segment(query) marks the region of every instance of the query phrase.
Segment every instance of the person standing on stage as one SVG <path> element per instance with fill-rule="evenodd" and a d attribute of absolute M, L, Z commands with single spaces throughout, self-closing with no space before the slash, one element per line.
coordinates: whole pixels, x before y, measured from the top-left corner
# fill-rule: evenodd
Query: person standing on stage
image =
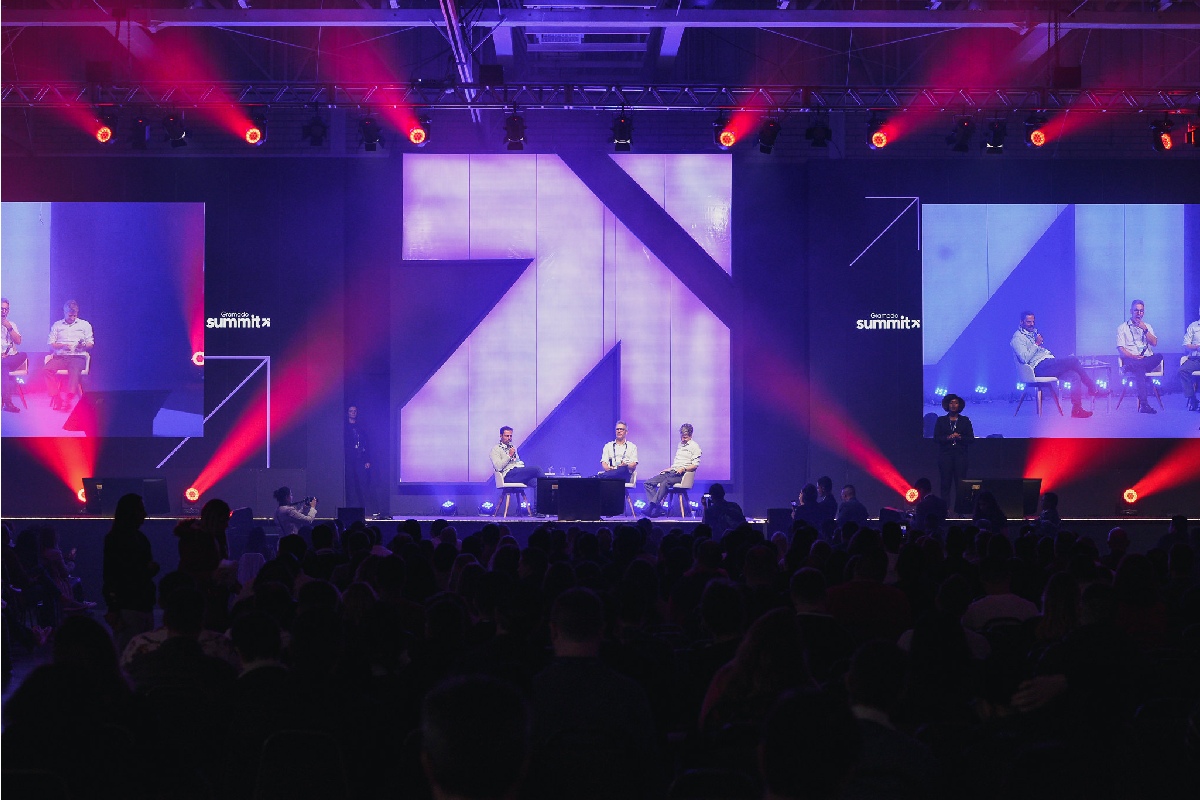
<path fill-rule="evenodd" d="M 698 467 L 702 453 L 700 446 L 692 437 L 694 428 L 690 423 L 685 423 L 679 428 L 680 442 L 671 467 L 646 480 L 643 485 L 649 504 L 647 515 L 653 517 L 662 513 L 659 504 L 670 486 L 680 483 L 687 472 L 694 472 Z"/>
<path fill-rule="evenodd" d="M 512 444 L 513 436 L 513 428 L 505 426 L 500 429 L 500 441 L 491 451 L 490 456 L 495 472 L 500 473 L 505 483 L 520 483 L 527 484 L 538 479 L 541 474 L 540 468 L 533 466 L 526 466 L 520 458 L 516 447 Z"/>
<path fill-rule="evenodd" d="M 1082 408 L 1082 387 L 1087 386 L 1090 395 L 1103 397 L 1109 394 L 1110 390 L 1100 389 L 1076 357 L 1056 358 L 1044 345 L 1043 335 L 1037 330 L 1035 314 L 1022 310 L 1019 327 L 1010 340 L 1010 346 L 1018 362 L 1029 365 L 1037 377 L 1060 377 L 1073 373 L 1078 379 L 1071 381 L 1072 418 L 1090 418 L 1094 413 Z"/>
<path fill-rule="evenodd" d="M 1200 411 L 1200 406 L 1195 393 L 1193 372 L 1200 371 L 1200 319 L 1188 325 L 1183 342 L 1184 354 L 1188 358 L 1180 364 L 1179 375 L 1189 411 Z"/>
<path fill-rule="evenodd" d="M 372 477 L 373 471 L 366 433 L 363 426 L 358 419 L 358 408 L 354 405 L 348 406 L 344 435 L 345 463 L 345 485 L 346 505 L 361 507 L 368 516 L 376 512 Z"/>
<path fill-rule="evenodd" d="M 627 439 L 628 428 L 624 421 L 617 421 L 615 431 L 615 439 L 604 446 L 601 459 L 602 471 L 598 473 L 596 477 L 612 480 L 620 480 L 625 483 L 630 482 L 636 469 L 638 461 L 638 455 L 637 446 Z"/>
<path fill-rule="evenodd" d="M 0 328 L 0 355 L 2 355 L 2 390 L 3 411 L 13 413 L 19 413 L 20 409 L 12 402 L 12 393 L 17 381 L 9 373 L 27 363 L 28 357 L 26 353 L 17 351 L 16 347 L 22 343 L 22 337 L 16 325 L 9 319 L 10 303 L 8 298 L 0 298 L 0 310 L 2 310 L 2 328 Z"/>
<path fill-rule="evenodd" d="M 1155 414 L 1158 413 L 1147 400 L 1147 391 L 1151 383 L 1146 373 L 1155 371 L 1163 364 L 1163 355 L 1154 353 L 1153 348 L 1158 344 L 1158 339 L 1152 327 L 1144 321 L 1145 309 L 1143 300 L 1133 300 L 1130 309 L 1130 317 L 1117 328 L 1117 343 L 1118 349 L 1123 358 L 1123 370 L 1131 374 L 1136 386 L 1140 413 Z"/>
<path fill-rule="evenodd" d="M 966 477 L 968 470 L 968 450 L 970 441 L 975 438 L 972 424 L 969 418 L 961 414 L 966 402 L 958 395 L 951 393 L 942 398 L 942 406 L 948 413 L 938 418 L 935 425 L 934 438 L 939 448 L 938 464 L 940 475 L 941 498 L 949 499 L 951 487 L 955 487 L 957 479 Z"/>
<path fill-rule="evenodd" d="M 44 364 L 43 373 L 46 381 L 47 393 L 52 399 L 52 408 L 64 411 L 69 410 L 80 387 L 80 375 L 87 362 L 86 353 L 94 348 L 94 335 L 92 325 L 79 317 L 78 301 L 70 300 L 63 305 L 64 318 L 52 324 L 47 342 L 53 350 L 52 358 Z M 56 374 L 59 369 L 66 369 L 68 373 L 66 392 L 63 392 L 63 383 Z"/>

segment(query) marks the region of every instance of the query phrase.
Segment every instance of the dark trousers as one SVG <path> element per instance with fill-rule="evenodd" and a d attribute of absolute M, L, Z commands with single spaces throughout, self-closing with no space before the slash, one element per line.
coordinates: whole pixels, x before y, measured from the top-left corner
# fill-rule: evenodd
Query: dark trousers
<path fill-rule="evenodd" d="M 359 463 L 348 461 L 346 468 L 346 505 L 362 507 L 367 515 L 377 511 L 371 476 L 372 470 Z"/>
<path fill-rule="evenodd" d="M 9 402 L 17 380 L 8 373 L 19 368 L 28 361 L 27 353 L 19 352 L 12 355 L 4 356 L 2 360 L 2 396 L 4 401 Z"/>
<path fill-rule="evenodd" d="M 534 466 L 523 466 L 519 467 L 515 467 L 504 474 L 504 482 L 509 483 L 520 483 L 529 484 L 536 481 L 541 473 L 541 468 Z"/>
<path fill-rule="evenodd" d="M 1081 407 L 1082 388 L 1086 385 L 1090 393 L 1094 393 L 1096 389 L 1095 383 L 1076 357 L 1065 358 L 1049 358 L 1038 363 L 1034 369 L 1034 374 L 1039 377 L 1053 377 L 1062 378 L 1068 375 L 1075 375 L 1071 382 L 1070 395 L 1073 407 Z"/>
<path fill-rule="evenodd" d="M 1200 356 L 1191 356 L 1182 363 L 1178 372 L 1185 397 L 1189 399 L 1196 399 L 1194 384 L 1198 379 L 1191 372 L 1200 371 Z"/>
<path fill-rule="evenodd" d="M 632 474 L 627 466 L 621 465 L 610 471 L 600 471 L 595 477 L 609 480 L 619 480 L 625 483 L 629 483 Z"/>
<path fill-rule="evenodd" d="M 1157 371 L 1163 362 L 1163 355 L 1155 354 L 1142 359 L 1123 359 L 1124 371 L 1133 377 L 1139 401 L 1144 402 L 1147 396 L 1147 391 L 1150 385 L 1150 380 L 1145 373 Z"/>
<path fill-rule="evenodd" d="M 668 469 L 643 482 L 643 486 L 648 500 L 652 507 L 659 504 L 670 486 L 679 484 L 683 480 L 684 474 L 678 473 Z"/>
<path fill-rule="evenodd" d="M 951 487 L 955 488 L 955 505 L 950 505 L 953 509 L 957 503 L 957 480 L 967 476 L 968 468 L 968 458 L 967 447 L 960 445 L 944 448 L 939 454 L 938 463 L 940 478 L 941 497 L 949 503 Z"/>

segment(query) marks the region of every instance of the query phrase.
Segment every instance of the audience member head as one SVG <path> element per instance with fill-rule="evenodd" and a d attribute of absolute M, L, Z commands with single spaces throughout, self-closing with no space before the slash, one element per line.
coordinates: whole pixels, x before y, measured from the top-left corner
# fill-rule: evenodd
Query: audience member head
<path fill-rule="evenodd" d="M 913 488 L 917 490 L 919 498 L 923 498 L 932 493 L 932 484 L 929 478 L 925 477 L 919 477 L 913 485 Z"/>
<path fill-rule="evenodd" d="M 282 486 L 273 492 L 273 495 L 279 506 L 286 505 L 291 502 L 291 493 L 290 488 L 286 486 Z"/>
<path fill-rule="evenodd" d="M 594 657 L 598 655 L 605 622 L 603 603 L 597 595 L 589 589 L 577 587 L 561 593 L 552 606 L 550 617 L 551 641 L 556 655 L 563 657 Z"/>
<path fill-rule="evenodd" d="M 862 735 L 845 701 L 835 694 L 814 689 L 804 689 L 785 693 L 774 706 L 764 725 L 759 752 L 759 762 L 767 800 L 832 800 L 841 797 L 862 749 Z"/>
<path fill-rule="evenodd" d="M 801 505 L 810 505 L 816 503 L 818 499 L 817 487 L 813 483 L 808 483 L 803 486 L 799 494 Z"/>
<path fill-rule="evenodd" d="M 313 527 L 311 532 L 312 546 L 313 550 L 325 550 L 332 549 L 334 541 L 334 529 L 332 525 L 328 523 L 323 523 Z"/>
<path fill-rule="evenodd" d="M 817 479 L 816 484 L 819 496 L 823 498 L 831 495 L 833 486 L 832 479 L 828 476 L 822 476 Z"/>
<path fill-rule="evenodd" d="M 260 661 L 279 661 L 282 650 L 280 625 L 277 620 L 263 611 L 252 610 L 234 620 L 230 634 L 231 640 L 244 665 Z"/>
<path fill-rule="evenodd" d="M 862 644 L 853 655 L 846 681 L 850 702 L 854 705 L 865 706 L 882 711 L 890 717 L 895 713 L 904 685 L 907 672 L 907 656 L 895 643 L 877 640 Z"/>
<path fill-rule="evenodd" d="M 200 519 L 202 527 L 206 530 L 212 532 L 224 532 L 228 526 L 232 511 L 228 503 L 218 498 L 212 498 L 202 507 Z"/>
<path fill-rule="evenodd" d="M 492 677 L 465 676 L 450 679 L 437 686 L 425 698 L 422 709 L 420 733 L 422 766 L 437 800 L 497 800 L 516 797 L 528 769 L 532 744 L 531 713 L 522 695 L 510 685 Z"/>
<path fill-rule="evenodd" d="M 700 603 L 700 614 L 706 628 L 718 642 L 739 637 L 744 629 L 745 621 L 745 602 L 741 592 L 735 584 L 727 580 L 714 579 L 709 581 L 702 593 Z"/>
<path fill-rule="evenodd" d="M 799 613 L 824 612 L 827 587 L 826 578 L 820 570 L 810 567 L 806 567 L 797 571 L 790 580 L 789 591 L 795 611 Z"/>
<path fill-rule="evenodd" d="M 143 499 L 139 494 L 130 493 L 122 496 L 117 503 L 114 514 L 114 526 L 138 528 L 148 518 Z"/>
<path fill-rule="evenodd" d="M 726 492 L 722 484 L 718 483 L 714 483 L 709 486 L 707 493 L 712 497 L 712 499 L 717 501 L 724 500 Z"/>

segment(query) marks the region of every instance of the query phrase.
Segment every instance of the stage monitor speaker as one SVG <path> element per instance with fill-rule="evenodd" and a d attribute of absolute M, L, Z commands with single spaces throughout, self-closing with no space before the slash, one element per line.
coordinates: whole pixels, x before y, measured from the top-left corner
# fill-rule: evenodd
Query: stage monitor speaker
<path fill-rule="evenodd" d="M 362 507 L 337 507 L 337 521 L 342 531 L 347 529 L 356 522 L 365 522 L 365 509 Z"/>
<path fill-rule="evenodd" d="M 902 524 L 906 523 L 906 517 L 900 510 L 893 507 L 882 507 L 878 518 L 881 525 L 888 522 L 896 522 Z"/>
<path fill-rule="evenodd" d="M 229 522 L 229 527 L 249 528 L 253 526 L 254 522 L 254 518 L 252 508 L 248 507 L 233 508 Z"/>
<path fill-rule="evenodd" d="M 972 514 L 976 497 L 979 492 L 986 491 L 992 493 L 1001 509 L 1010 520 L 1020 520 L 1024 518 L 1036 516 L 1041 490 L 1041 478 L 987 478 L 985 479 L 960 479 L 958 483 L 955 507 L 956 512 L 968 516 Z"/>
<path fill-rule="evenodd" d="M 120 478 L 86 477 L 82 479 L 86 497 L 85 507 L 88 514 L 102 515 L 113 514 L 120 497 L 126 494 L 137 494 L 142 496 L 148 515 L 169 516 L 171 512 L 166 481 L 159 478 Z"/>
<path fill-rule="evenodd" d="M 792 511 L 790 507 L 787 508 L 769 508 L 767 511 L 767 530 L 766 532 L 768 536 L 778 531 L 786 534 L 790 534 L 793 521 L 791 515 Z"/>

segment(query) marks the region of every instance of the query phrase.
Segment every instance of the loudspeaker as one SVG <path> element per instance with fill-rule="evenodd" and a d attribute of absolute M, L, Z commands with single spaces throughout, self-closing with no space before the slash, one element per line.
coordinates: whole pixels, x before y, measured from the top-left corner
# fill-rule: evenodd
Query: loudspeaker
<path fill-rule="evenodd" d="M 878 518 L 881 525 L 887 522 L 895 522 L 903 524 L 906 521 L 902 512 L 896 508 L 890 507 L 882 507 Z"/>
<path fill-rule="evenodd" d="M 85 509 L 88 514 L 100 515 L 113 513 L 120 497 L 126 494 L 137 494 L 142 496 L 148 515 L 170 516 L 170 506 L 165 479 L 84 477 L 82 481 L 86 497 Z"/>
<path fill-rule="evenodd" d="M 343 531 L 347 529 L 356 522 L 362 521 L 365 522 L 365 509 L 361 507 L 337 507 L 337 520 L 340 527 Z"/>

